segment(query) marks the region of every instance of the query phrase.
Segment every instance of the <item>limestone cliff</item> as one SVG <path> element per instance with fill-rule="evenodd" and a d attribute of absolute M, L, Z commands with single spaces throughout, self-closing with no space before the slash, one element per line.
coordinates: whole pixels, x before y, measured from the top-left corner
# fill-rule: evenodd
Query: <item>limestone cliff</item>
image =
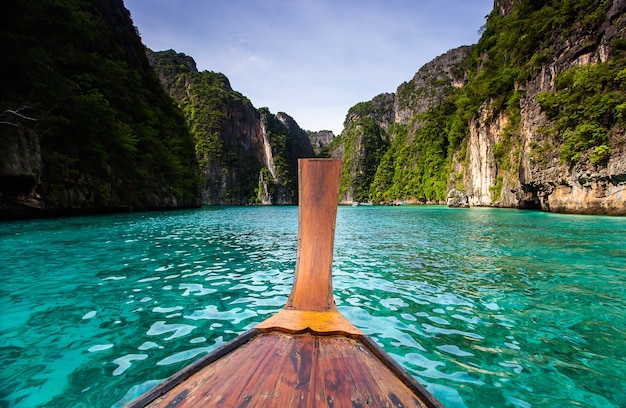
<path fill-rule="evenodd" d="M 357 104 L 347 114 L 343 132 L 330 146 L 333 156 L 345 158 L 349 173 L 341 180 L 345 202 L 357 198 L 382 203 L 405 201 L 416 203 L 444 203 L 452 197 L 466 197 L 470 205 L 536 209 L 559 212 L 626 215 L 626 6 L 623 0 L 540 3 L 520 0 L 496 0 L 478 44 L 449 51 L 420 68 L 412 80 L 400 85 L 395 94 L 377 96 L 370 102 Z M 379 103 L 381 98 L 393 101 L 391 105 Z M 361 125 L 363 118 L 368 118 L 370 127 Z M 367 147 L 364 140 L 379 140 Z"/>
<path fill-rule="evenodd" d="M 332 141 L 335 137 L 334 133 L 329 130 L 322 130 L 320 131 L 306 131 L 315 153 L 318 156 L 323 156 L 327 155 L 327 147 Z"/>
<path fill-rule="evenodd" d="M 378 95 L 370 101 L 360 103 L 351 108 L 346 117 L 343 133 L 329 145 L 332 157 L 343 158 L 344 162 L 340 197 L 343 203 L 358 201 L 373 201 L 379 203 L 406 202 L 435 203 L 444 202 L 446 197 L 445 188 L 434 188 L 445 183 L 441 174 L 447 148 L 437 133 L 432 130 L 432 119 L 427 113 L 434 109 L 449 109 L 448 99 L 463 87 L 468 75 L 463 64 L 472 48 L 465 46 L 449 51 L 422 67 L 411 80 L 400 85 L 396 92 Z M 424 154 L 427 149 L 434 157 Z"/>
<path fill-rule="evenodd" d="M 43 210 L 44 205 L 36 190 L 41 181 L 42 162 L 39 138 L 35 130 L 26 126 L 22 127 L 10 125 L 3 125 L 7 127 L 0 132 L 4 146 L 0 151 L 0 194 L 2 198 L 4 209 L 17 214 L 22 206 L 29 207 L 36 211 Z M 9 123 L 16 123 L 15 115 L 9 112 L 5 112 L 2 119 Z"/>
<path fill-rule="evenodd" d="M 266 108 L 256 109 L 246 97 L 233 90 L 227 77 L 223 74 L 208 71 L 198 72 L 195 61 L 190 57 L 172 50 L 157 52 L 146 50 L 150 63 L 157 73 L 163 87 L 176 101 L 184 113 L 196 141 L 196 152 L 203 175 L 202 204 L 297 204 L 297 157 L 313 157 L 314 153 L 308 136 L 291 117 L 284 113 L 273 114 Z"/>
<path fill-rule="evenodd" d="M 313 148 L 306 132 L 300 128 L 293 118 L 283 112 L 273 115 L 266 109 L 261 109 L 261 134 L 263 139 L 264 165 L 259 174 L 259 192 L 258 201 L 262 204 L 286 205 L 297 203 L 297 183 L 298 179 L 297 175 L 298 169 L 297 158 L 314 157 Z"/>
<path fill-rule="evenodd" d="M 421 67 L 411 80 L 402 84 L 397 88 L 396 95 L 397 95 L 394 106 L 395 122 L 406 125 L 417 115 L 424 113 L 436 106 L 442 104 L 453 88 L 462 88 L 468 79 L 468 73 L 463 66 L 471 50 L 471 46 L 462 46 L 451 50 L 437 57 L 430 62 Z"/>
<path fill-rule="evenodd" d="M 121 0 L 69 0 L 61 2 L 3 2 L 0 8 L 0 34 L 3 56 L 0 75 L 0 218 L 32 217 L 146 209 L 178 208 L 199 205 L 198 173 L 191 136 L 181 115 L 161 88 L 146 59 L 141 41 Z"/>
<path fill-rule="evenodd" d="M 563 135 L 548 132 L 555 127 L 554 118 L 549 116 L 540 102 L 542 94 L 555 92 L 559 75 L 600 64 L 612 64 L 624 52 L 619 44 L 626 39 L 626 1 L 615 0 L 600 9 L 604 17 L 595 21 L 576 21 L 569 30 L 553 34 L 548 47 L 537 50 L 536 55 L 543 53 L 542 61 L 527 79 L 518 83 L 516 88 L 520 94 L 518 118 L 514 113 L 501 111 L 495 114 L 488 100 L 481 108 L 478 116 L 470 122 L 464 181 L 471 205 L 542 209 L 548 211 L 573 213 L 626 215 L 626 148 L 624 126 L 617 123 L 610 124 L 604 145 L 610 153 L 607 158 L 594 155 L 598 147 L 590 144 L 569 157 L 563 158 Z M 497 1 L 497 10 L 502 16 L 515 11 L 514 2 Z M 499 154 L 506 156 L 498 160 L 496 151 L 506 146 Z M 586 120 L 581 113 L 577 125 Z M 586 100 L 580 99 L 575 104 L 583 104 Z M 514 120 L 513 128 L 506 128 Z"/>
<path fill-rule="evenodd" d="M 328 145 L 331 157 L 343 159 L 341 186 L 340 191 L 340 202 L 344 204 L 348 203 L 369 201 L 369 188 L 374 178 L 376 167 L 388 145 L 389 140 L 387 131 L 394 121 L 394 109 L 395 95 L 389 93 L 379 95 L 371 101 L 360 103 L 351 108 L 346 116 L 343 133 Z"/>

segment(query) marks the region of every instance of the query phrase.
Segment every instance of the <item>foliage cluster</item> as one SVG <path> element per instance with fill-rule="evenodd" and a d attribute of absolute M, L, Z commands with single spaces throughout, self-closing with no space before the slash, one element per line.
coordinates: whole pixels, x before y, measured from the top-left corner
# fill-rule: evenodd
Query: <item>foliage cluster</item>
<path fill-rule="evenodd" d="M 143 46 L 122 3 L 94 0 L 27 0 L 18 2 L 4 2 L 0 9 L 1 42 L 5 60 L 0 68 L 3 80 L 0 85 L 0 110 L 28 107 L 37 120 L 35 130 L 40 137 L 43 165 L 41 194 L 51 208 L 63 206 L 67 189 L 80 188 L 85 194 L 90 205 L 97 208 L 146 208 L 154 204 L 153 196 L 173 194 L 179 203 L 196 204 L 198 194 L 198 173 L 193 151 L 193 142 L 181 113 L 162 89 L 144 54 Z"/>
<path fill-rule="evenodd" d="M 333 139 L 333 145 L 343 144 L 344 149 L 340 195 L 344 199 L 351 195 L 354 201 L 361 202 L 369 201 L 370 197 L 369 192 L 371 183 L 373 182 L 377 166 L 388 147 L 386 133 L 375 122 L 371 116 L 363 116 L 352 122 L 339 138 Z"/>
<path fill-rule="evenodd" d="M 512 13 L 500 16 L 495 8 L 487 18 L 483 33 L 468 62 L 468 66 L 471 78 L 458 102 L 463 117 L 468 120 L 475 116 L 482 105 L 491 100 L 490 110 L 495 114 L 507 108 L 507 103 L 520 84 L 529 79 L 531 75 L 541 69 L 542 64 L 552 60 L 556 47 L 561 47 L 562 38 L 574 37 L 574 30 L 594 32 L 605 19 L 604 1 L 596 0 L 558 0 L 542 1 L 526 0 L 515 3 Z"/>
<path fill-rule="evenodd" d="M 456 108 L 453 103 L 447 102 L 423 114 L 416 116 L 411 126 L 394 125 L 389 132 L 393 134 L 391 146 L 384 155 L 377 169 L 370 191 L 370 196 L 373 201 L 380 202 L 388 202 L 398 199 L 413 199 L 421 201 L 444 200 L 447 192 L 446 186 L 449 173 L 449 140 L 447 135 L 453 122 L 451 119 L 456 112 Z"/>
<path fill-rule="evenodd" d="M 196 142 L 195 148 L 200 166 L 206 177 L 205 194 L 209 202 L 226 202 L 234 204 L 259 202 L 258 180 L 261 171 L 272 197 L 280 191 L 272 184 L 279 183 L 290 192 L 291 197 L 297 197 L 297 158 L 305 156 L 301 141 L 291 133 L 281 121 L 266 108 L 255 109 L 247 98 L 232 89 L 225 74 L 208 71 L 197 72 L 193 59 L 170 50 L 149 53 L 152 64 L 164 81 L 166 86 L 183 111 Z M 263 125 L 271 147 L 273 160 L 277 170 L 275 181 L 261 159 L 263 147 L 255 135 L 257 127 Z"/>
<path fill-rule="evenodd" d="M 602 0 L 556 0 L 544 1 L 525 0 L 514 3 L 512 12 L 501 16 L 496 8 L 488 17 L 478 44 L 472 47 L 469 57 L 452 67 L 455 77 L 463 77 L 459 71 L 466 72 L 469 79 L 462 89 L 444 90 L 445 102 L 423 114 L 417 115 L 409 126 L 395 125 L 389 130 L 390 146 L 375 165 L 374 177 L 369 192 L 371 200 L 378 202 L 413 199 L 420 200 L 443 200 L 445 196 L 452 155 L 464 158 L 469 122 L 478 117 L 482 109 L 491 115 L 487 120 L 503 113 L 508 117 L 509 123 L 500 142 L 496 144 L 494 153 L 498 174 L 491 193 L 498 200 L 507 172 L 516 172 L 516 165 L 510 163 L 511 153 L 519 149 L 518 130 L 521 118 L 520 101 L 524 94 L 524 84 L 557 54 L 564 52 L 563 38 L 580 38 L 583 33 L 596 33 L 606 17 L 607 2 Z M 541 105 L 555 121 L 553 133 L 557 143 L 562 143 L 561 156 L 566 160 L 576 160 L 584 150 L 591 149 L 590 160 L 594 162 L 606 159 L 610 153 L 607 136 L 618 127 L 623 129 L 626 111 L 623 52 L 624 40 L 615 40 L 611 46 L 612 59 L 606 63 L 572 69 L 558 77 L 556 92 L 540 94 Z M 397 97 L 401 106 L 411 107 L 407 102 L 419 96 L 422 91 L 412 82 L 400 85 Z M 375 117 L 371 104 L 364 102 L 353 107 L 350 112 Z M 351 143 L 344 133 L 340 139 L 348 151 Z M 595 46 L 592 42 L 582 44 L 582 50 Z M 341 183 L 350 183 L 363 189 L 356 181 L 345 180 Z M 347 160 L 355 160 L 346 152 Z"/>
<path fill-rule="evenodd" d="M 626 50 L 617 48 L 624 45 L 619 41 L 613 50 L 617 57 L 600 64 L 574 67 L 560 74 L 556 79 L 555 90 L 539 94 L 538 99 L 543 109 L 553 121 L 551 128 L 545 131 L 561 146 L 560 154 L 562 161 L 575 162 L 587 153 L 590 162 L 595 163 L 608 159 L 610 152 L 609 139 L 611 132 L 626 128 Z"/>

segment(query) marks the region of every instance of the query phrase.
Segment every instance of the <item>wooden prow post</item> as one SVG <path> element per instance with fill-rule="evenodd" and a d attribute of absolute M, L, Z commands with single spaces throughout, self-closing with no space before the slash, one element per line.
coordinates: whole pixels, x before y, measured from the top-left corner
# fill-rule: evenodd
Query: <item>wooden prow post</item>
<path fill-rule="evenodd" d="M 281 330 L 289 332 L 297 332 L 309 330 L 318 333 L 342 333 L 353 336 L 362 335 L 360 331 L 338 312 L 334 301 L 332 279 L 332 265 L 335 227 L 341 170 L 341 161 L 337 159 L 299 159 L 299 224 L 298 247 L 294 284 L 284 309 L 255 327 L 261 330 Z"/>
<path fill-rule="evenodd" d="M 335 308 L 332 284 L 332 265 L 335 229 L 341 168 L 341 160 L 299 159 L 299 230 L 297 259 L 294 284 L 285 308 L 291 310 L 328 311 Z"/>

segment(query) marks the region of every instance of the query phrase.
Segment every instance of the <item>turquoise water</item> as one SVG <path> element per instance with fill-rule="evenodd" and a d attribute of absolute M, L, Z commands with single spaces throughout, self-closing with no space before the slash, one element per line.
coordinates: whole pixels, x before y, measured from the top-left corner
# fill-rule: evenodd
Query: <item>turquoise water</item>
<path fill-rule="evenodd" d="M 626 407 L 626 218 L 590 217 L 507 210 L 409 207 L 340 207 L 337 222 L 334 268 L 335 295 L 339 310 L 380 344 L 448 407 Z M 0 223 L 1 318 L 0 323 L 0 407 L 118 407 L 196 359 L 270 316 L 284 305 L 291 287 L 297 241 L 297 207 L 214 207 L 178 212 L 129 214 Z"/>

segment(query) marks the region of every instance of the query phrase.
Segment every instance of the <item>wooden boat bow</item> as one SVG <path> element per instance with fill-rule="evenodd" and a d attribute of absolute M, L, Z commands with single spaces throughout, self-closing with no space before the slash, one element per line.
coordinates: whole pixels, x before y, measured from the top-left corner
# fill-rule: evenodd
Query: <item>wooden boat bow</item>
<path fill-rule="evenodd" d="M 126 407 L 322 407 L 442 407 L 436 399 L 373 341 L 344 317 L 337 309 L 334 301 L 332 283 L 332 260 L 341 168 L 341 161 L 332 159 L 299 159 L 299 228 L 297 261 L 293 287 L 284 309 L 222 347 L 203 357 L 167 379 L 132 402 Z"/>
<path fill-rule="evenodd" d="M 340 333 L 350 335 L 364 334 L 338 312 L 334 300 L 332 282 L 332 266 L 334 238 L 341 168 L 341 160 L 301 159 L 299 163 L 299 227 L 297 260 L 293 287 L 284 309 L 279 313 L 256 326 L 259 330 L 281 330 L 293 333 L 309 330 L 315 333 Z"/>

